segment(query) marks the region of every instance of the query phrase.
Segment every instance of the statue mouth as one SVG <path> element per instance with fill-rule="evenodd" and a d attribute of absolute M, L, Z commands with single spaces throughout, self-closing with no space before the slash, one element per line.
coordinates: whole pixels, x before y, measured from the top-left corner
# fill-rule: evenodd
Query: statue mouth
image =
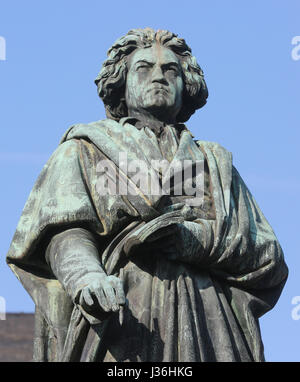
<path fill-rule="evenodd" d="M 160 92 L 164 92 L 168 93 L 168 90 L 166 88 L 159 86 L 154 86 L 156 87 L 150 87 L 152 88 L 148 89 L 147 93 L 148 92 L 154 91 L 155 93 Z"/>

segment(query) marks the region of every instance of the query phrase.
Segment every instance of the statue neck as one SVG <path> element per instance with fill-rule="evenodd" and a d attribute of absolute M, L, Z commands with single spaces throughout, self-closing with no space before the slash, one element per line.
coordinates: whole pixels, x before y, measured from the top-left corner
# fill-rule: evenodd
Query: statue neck
<path fill-rule="evenodd" d="M 172 125 L 177 123 L 174 119 L 164 118 L 159 118 L 151 114 L 146 112 L 146 111 L 142 113 L 132 111 L 132 112 L 128 113 L 128 116 L 131 117 L 136 118 L 139 122 L 145 126 L 149 127 L 152 130 L 160 130 L 162 126 L 169 124 Z"/>

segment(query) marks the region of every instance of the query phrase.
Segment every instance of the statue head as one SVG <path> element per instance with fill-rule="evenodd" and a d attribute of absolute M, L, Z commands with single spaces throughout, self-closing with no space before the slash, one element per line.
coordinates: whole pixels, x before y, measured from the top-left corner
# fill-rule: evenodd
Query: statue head
<path fill-rule="evenodd" d="M 205 105 L 208 94 L 203 72 L 192 55 L 191 50 L 183 39 L 168 31 L 159 30 L 155 31 L 147 27 L 146 29 L 135 29 L 130 31 L 123 37 L 117 40 L 108 52 L 108 57 L 95 81 L 99 95 L 105 106 L 107 117 L 118 121 L 123 117 L 134 114 L 138 109 L 142 109 L 144 113 L 148 113 L 154 115 L 159 119 L 167 121 L 173 118 L 173 122 L 186 122 L 195 111 Z"/>

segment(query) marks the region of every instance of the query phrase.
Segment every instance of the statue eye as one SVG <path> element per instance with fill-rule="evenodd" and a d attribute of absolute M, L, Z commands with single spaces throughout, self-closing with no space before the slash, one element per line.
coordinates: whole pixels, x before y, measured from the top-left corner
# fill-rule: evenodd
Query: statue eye
<path fill-rule="evenodd" d="M 166 68 L 165 71 L 175 75 L 178 75 L 179 73 L 179 71 L 177 67 L 175 66 L 170 66 Z"/>
<path fill-rule="evenodd" d="M 136 68 L 137 71 L 141 72 L 145 72 L 149 70 L 150 68 L 150 66 L 146 64 L 141 64 L 143 65 L 138 65 Z"/>

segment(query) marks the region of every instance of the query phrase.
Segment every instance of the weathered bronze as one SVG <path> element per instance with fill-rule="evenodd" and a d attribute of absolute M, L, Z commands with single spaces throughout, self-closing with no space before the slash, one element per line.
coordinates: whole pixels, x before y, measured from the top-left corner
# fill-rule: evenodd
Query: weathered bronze
<path fill-rule="evenodd" d="M 198 109 L 205 105 L 208 93 L 203 73 L 184 40 L 167 31 L 156 31 L 147 28 L 132 30 L 113 45 L 95 82 L 106 109 L 107 119 L 91 123 L 72 126 L 65 134 L 60 144 L 43 169 L 27 201 L 7 256 L 8 263 L 36 304 L 34 355 L 35 361 L 264 361 L 264 354 L 258 319 L 275 305 L 285 283 L 288 272 L 281 248 L 273 231 L 232 163 L 232 154 L 216 143 L 196 140 L 183 123 Z M 155 184 L 161 192 L 154 192 L 146 180 L 156 180 Z M 185 178 L 186 167 L 177 166 L 183 163 L 190 163 L 190 177 Z M 139 172 L 128 171 L 133 162 L 139 164 Z M 165 171 L 170 168 L 180 171 Z"/>

